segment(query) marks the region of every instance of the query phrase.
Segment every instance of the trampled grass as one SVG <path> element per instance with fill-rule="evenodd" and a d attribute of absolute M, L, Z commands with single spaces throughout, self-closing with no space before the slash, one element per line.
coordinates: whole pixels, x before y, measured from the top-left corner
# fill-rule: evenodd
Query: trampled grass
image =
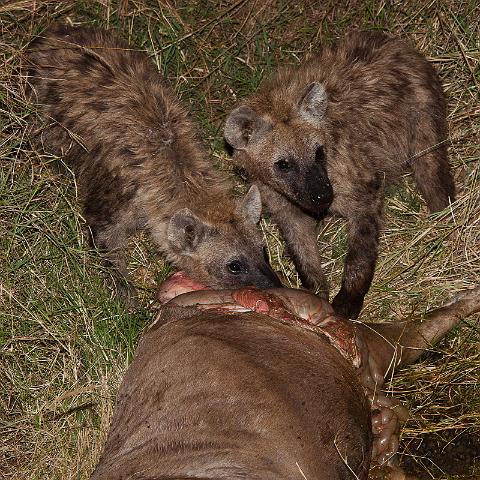
<path fill-rule="evenodd" d="M 276 65 L 300 61 L 320 45 L 355 28 L 392 31 L 415 45 L 438 67 L 449 101 L 450 153 L 459 195 L 450 212 L 431 217 L 408 176 L 404 185 L 393 188 L 386 204 L 386 216 L 375 280 L 367 297 L 363 318 L 376 321 L 401 319 L 444 303 L 453 293 L 478 283 L 480 278 L 480 42 L 480 8 L 475 0 L 386 2 L 382 0 L 327 2 L 176 0 L 65 1 L 15 0 L 0 3 L 0 463 L 0 477 L 12 479 L 87 479 L 98 457 L 108 424 L 117 387 L 132 355 L 138 336 L 153 314 L 150 302 L 156 285 L 169 273 L 169 267 L 157 259 L 150 243 L 141 236 L 131 243 L 131 267 L 142 293 L 144 310 L 135 315 L 126 313 L 103 286 L 99 256 L 89 247 L 88 232 L 77 201 L 73 176 L 58 173 L 54 167 L 59 160 L 34 149 L 29 141 L 36 113 L 24 98 L 20 59 L 29 41 L 55 20 L 113 28 L 141 49 L 145 49 L 198 120 L 215 160 L 222 168 L 231 169 L 222 141 L 222 122 L 240 99 L 251 93 Z M 402 445 L 409 468 L 424 469 L 423 478 L 480 478 L 480 336 L 477 317 L 470 318 L 419 363 L 398 373 L 389 388 L 407 404 L 413 413 L 403 432 Z M 346 242 L 342 220 L 332 220 L 323 228 L 319 243 L 333 289 L 339 288 Z M 267 221 L 262 222 L 274 265 L 296 287 L 298 280 L 276 229 Z M 447 466 L 441 458 L 449 455 L 457 459 Z M 244 188 L 238 176 L 239 191 Z"/>

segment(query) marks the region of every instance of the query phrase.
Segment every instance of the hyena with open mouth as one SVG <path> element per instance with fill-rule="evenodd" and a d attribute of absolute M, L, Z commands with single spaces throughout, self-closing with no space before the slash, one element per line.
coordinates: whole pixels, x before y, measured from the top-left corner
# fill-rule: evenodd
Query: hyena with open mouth
<path fill-rule="evenodd" d="M 187 114 L 145 53 L 134 50 L 126 43 L 110 33 L 99 29 L 55 26 L 34 41 L 30 47 L 27 58 L 32 95 L 48 124 L 42 131 L 41 142 L 48 151 L 62 156 L 75 173 L 86 219 L 91 229 L 95 245 L 105 252 L 106 261 L 115 267 L 115 284 L 120 295 L 129 304 L 135 303 L 135 291 L 128 279 L 126 267 L 126 249 L 128 238 L 138 229 L 147 229 L 166 258 L 193 278 L 214 288 L 230 288 L 243 285 L 266 287 L 279 286 L 279 280 L 270 267 L 263 242 L 256 226 L 261 214 L 261 201 L 258 189 L 253 187 L 242 200 L 234 201 L 231 182 L 225 174 L 215 169 L 200 141 L 198 133 Z"/>

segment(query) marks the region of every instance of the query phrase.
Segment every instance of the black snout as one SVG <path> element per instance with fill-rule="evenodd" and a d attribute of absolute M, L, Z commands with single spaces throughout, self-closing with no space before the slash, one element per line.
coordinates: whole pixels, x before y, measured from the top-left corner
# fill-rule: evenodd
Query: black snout
<path fill-rule="evenodd" d="M 259 268 L 260 273 L 262 277 L 259 280 L 256 284 L 259 288 L 275 288 L 282 287 L 282 285 L 279 278 L 268 263 Z"/>
<path fill-rule="evenodd" d="M 320 164 L 316 164 L 306 172 L 305 181 L 305 200 L 316 213 L 325 211 L 331 205 L 334 196 L 332 187 L 325 168 Z"/>
<path fill-rule="evenodd" d="M 298 161 L 294 155 L 286 155 L 281 157 L 274 163 L 275 169 L 272 176 L 264 181 L 280 193 L 284 195 L 296 204 L 303 210 L 310 215 L 319 219 L 323 218 L 326 214 L 333 200 L 334 195 L 332 186 L 329 179 L 326 168 L 326 156 L 322 146 L 318 146 L 315 151 L 315 159 L 311 158 L 309 162 Z"/>

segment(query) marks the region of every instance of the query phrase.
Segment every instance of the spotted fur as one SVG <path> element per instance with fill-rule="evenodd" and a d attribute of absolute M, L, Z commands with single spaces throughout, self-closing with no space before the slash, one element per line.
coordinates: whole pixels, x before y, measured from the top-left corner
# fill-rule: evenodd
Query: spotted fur
<path fill-rule="evenodd" d="M 100 29 L 67 27 L 57 25 L 35 40 L 29 50 L 27 61 L 33 98 L 39 106 L 46 125 L 38 139 L 46 150 L 64 157 L 65 161 L 74 171 L 86 219 L 91 229 L 96 246 L 106 252 L 106 259 L 117 271 L 116 285 L 124 299 L 132 298 L 135 293 L 127 280 L 125 248 L 129 237 L 139 229 L 147 229 L 166 258 L 193 278 L 214 288 L 253 284 L 266 287 L 279 284 L 265 257 L 262 240 L 255 226 L 262 211 L 259 190 L 253 189 L 238 203 L 233 199 L 232 184 L 226 174 L 215 169 L 209 160 L 194 125 L 172 91 L 145 53 L 138 51 L 111 33 Z M 232 273 L 232 261 L 238 271 Z"/>
<path fill-rule="evenodd" d="M 348 237 L 348 247 L 341 289 L 334 299 L 333 304 L 337 312 L 351 318 L 357 318 L 372 280 L 378 251 L 379 232 L 381 228 L 385 186 L 397 182 L 403 172 L 411 168 L 419 190 L 432 212 L 443 209 L 454 199 L 455 187 L 447 156 L 446 104 L 440 82 L 433 67 L 423 56 L 400 40 L 382 33 L 354 33 L 342 41 L 321 49 L 319 53 L 296 67 L 282 67 L 227 118 L 224 137 L 233 148 L 233 158 L 260 187 L 263 201 L 282 232 L 304 285 L 328 297 L 328 285 L 322 269 L 316 243 L 316 222 L 328 213 L 346 218 Z"/>

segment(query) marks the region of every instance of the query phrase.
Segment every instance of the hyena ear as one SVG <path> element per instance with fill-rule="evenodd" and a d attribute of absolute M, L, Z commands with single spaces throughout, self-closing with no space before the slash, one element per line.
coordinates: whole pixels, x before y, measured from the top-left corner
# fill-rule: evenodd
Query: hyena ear
<path fill-rule="evenodd" d="M 187 207 L 176 212 L 170 219 L 167 230 L 167 237 L 169 242 L 173 248 L 180 252 L 192 252 L 201 243 L 205 236 L 207 229 L 207 225 L 192 213 Z"/>
<path fill-rule="evenodd" d="M 299 115 L 308 121 L 319 122 L 325 114 L 328 104 L 328 98 L 327 93 L 323 84 L 315 82 L 308 86 L 299 104 Z"/>
<path fill-rule="evenodd" d="M 240 106 L 231 112 L 225 123 L 224 132 L 224 136 L 229 145 L 238 150 L 245 149 L 248 143 L 257 140 L 265 134 L 271 129 L 271 124 L 258 116 L 256 112 L 249 107 L 245 106 Z"/>
<path fill-rule="evenodd" d="M 252 185 L 246 195 L 239 202 L 236 209 L 237 210 L 237 214 L 247 222 L 250 222 L 256 224 L 260 221 L 261 216 L 262 206 L 260 191 L 256 185 Z"/>

